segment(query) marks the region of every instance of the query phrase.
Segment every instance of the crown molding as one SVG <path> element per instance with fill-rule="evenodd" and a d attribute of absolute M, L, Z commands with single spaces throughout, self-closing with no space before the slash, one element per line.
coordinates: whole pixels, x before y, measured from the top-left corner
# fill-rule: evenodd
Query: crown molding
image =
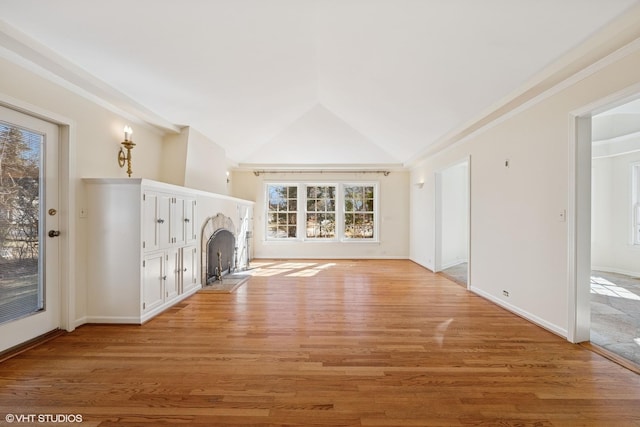
<path fill-rule="evenodd" d="M 170 122 L 104 82 L 37 41 L 0 19 L 0 56 L 17 65 L 113 112 L 139 124 L 146 124 L 164 131 L 179 133 L 180 127 Z"/>

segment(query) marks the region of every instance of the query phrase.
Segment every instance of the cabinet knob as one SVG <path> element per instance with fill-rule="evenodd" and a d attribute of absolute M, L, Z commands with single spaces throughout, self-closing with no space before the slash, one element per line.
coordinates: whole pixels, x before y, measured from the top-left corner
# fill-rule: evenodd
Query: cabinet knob
<path fill-rule="evenodd" d="M 184 221 L 185 223 L 189 223 L 190 221 L 190 219 L 189 218 L 185 218 Z"/>
<path fill-rule="evenodd" d="M 187 268 L 183 268 L 185 269 L 182 271 L 187 272 Z"/>
<path fill-rule="evenodd" d="M 166 274 L 165 276 L 162 277 L 162 280 L 166 280 L 167 278 Z"/>
<path fill-rule="evenodd" d="M 160 218 L 158 220 L 157 218 L 157 223 L 161 224 L 164 223 L 164 219 Z"/>

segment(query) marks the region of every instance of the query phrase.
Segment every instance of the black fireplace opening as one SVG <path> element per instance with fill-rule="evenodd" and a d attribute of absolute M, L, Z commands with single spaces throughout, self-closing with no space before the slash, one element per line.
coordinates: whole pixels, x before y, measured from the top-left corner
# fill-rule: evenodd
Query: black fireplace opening
<path fill-rule="evenodd" d="M 235 268 L 235 237 L 233 233 L 226 229 L 219 229 L 212 234 L 207 243 L 207 284 L 216 281 L 221 280 L 223 276 L 232 272 Z"/>

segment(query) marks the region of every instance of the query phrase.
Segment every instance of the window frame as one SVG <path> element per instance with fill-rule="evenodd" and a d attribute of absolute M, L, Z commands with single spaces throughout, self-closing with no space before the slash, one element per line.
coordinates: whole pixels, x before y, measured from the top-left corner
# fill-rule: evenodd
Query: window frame
<path fill-rule="evenodd" d="M 302 214 L 303 218 L 301 224 L 304 228 L 302 236 L 302 240 L 309 242 L 334 242 L 339 241 L 340 233 L 339 228 L 340 218 L 339 209 L 338 209 L 340 197 L 339 192 L 339 184 L 332 182 L 306 182 L 301 184 L 304 189 L 303 211 Z M 334 187 L 334 210 L 329 212 L 333 212 L 334 218 L 334 237 L 309 237 L 307 234 L 307 215 L 311 212 L 308 210 L 308 189 L 311 187 Z M 312 212 L 319 212 L 318 210 Z"/>
<path fill-rule="evenodd" d="M 300 187 L 299 183 L 293 182 L 265 182 L 264 191 L 265 189 L 265 203 L 264 207 L 265 209 L 264 232 L 265 241 L 277 242 L 294 241 L 300 240 L 300 205 L 301 201 L 300 196 Z M 270 205 L 271 200 L 270 195 L 270 188 L 275 186 L 281 186 L 289 188 L 296 188 L 296 199 L 295 224 L 296 236 L 292 237 L 288 235 L 285 237 L 277 237 L 269 235 L 269 229 L 270 225 L 269 218 L 271 214 Z M 291 215 L 289 208 L 289 203 L 287 202 L 287 215 Z M 288 230 L 291 226 L 288 219 L 286 226 Z M 289 197 L 287 197 L 287 201 L 290 201 Z"/>
<path fill-rule="evenodd" d="M 380 198 L 379 181 L 353 181 L 349 180 L 327 181 L 305 180 L 301 181 L 264 181 L 264 192 L 265 198 L 263 206 L 264 212 L 264 241 L 268 243 L 282 242 L 321 243 L 345 243 L 350 244 L 354 243 L 363 244 L 380 242 L 380 213 L 379 202 Z M 373 187 L 373 238 L 346 237 L 345 230 L 346 213 L 345 208 L 345 188 L 350 186 L 367 187 Z M 335 226 L 334 237 L 307 237 L 307 191 L 308 187 L 335 187 Z M 297 187 L 296 237 L 269 237 L 270 198 L 269 189 L 274 186 Z"/>
<path fill-rule="evenodd" d="M 359 243 L 370 242 L 379 242 L 379 205 L 379 190 L 377 182 L 355 182 L 350 181 L 346 182 L 342 182 L 340 186 L 342 195 L 341 200 L 341 232 L 340 237 L 342 242 L 355 242 Z M 365 237 L 346 237 L 346 224 L 347 214 L 345 205 L 346 197 L 346 187 L 373 187 L 373 211 L 363 211 L 365 214 L 370 212 L 373 217 L 373 227 L 372 231 L 373 235 L 371 238 Z"/>

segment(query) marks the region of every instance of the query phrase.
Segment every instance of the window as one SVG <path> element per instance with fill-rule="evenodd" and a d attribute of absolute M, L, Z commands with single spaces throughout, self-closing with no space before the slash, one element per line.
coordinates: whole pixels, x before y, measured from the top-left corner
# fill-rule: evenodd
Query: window
<path fill-rule="evenodd" d="M 375 226 L 374 215 L 375 217 L 374 204 L 375 200 L 374 195 L 374 186 L 370 185 L 344 185 L 344 237 L 347 239 L 373 239 Z"/>
<path fill-rule="evenodd" d="M 632 164 L 632 216 L 632 245 L 640 245 L 640 163 Z"/>
<path fill-rule="evenodd" d="M 269 184 L 267 187 L 268 211 L 267 218 L 267 238 L 272 239 L 282 239 L 297 238 L 298 189 L 297 185 L 289 185 Z"/>
<path fill-rule="evenodd" d="M 376 242 L 378 237 L 376 221 L 377 215 L 377 183 L 266 183 L 266 239 L 271 241 L 280 240 L 303 240 L 307 242 L 334 241 L 345 241 Z"/>
<path fill-rule="evenodd" d="M 306 187 L 306 237 L 309 239 L 332 239 L 336 237 L 336 187 L 332 185 L 316 186 L 310 185 Z"/>

